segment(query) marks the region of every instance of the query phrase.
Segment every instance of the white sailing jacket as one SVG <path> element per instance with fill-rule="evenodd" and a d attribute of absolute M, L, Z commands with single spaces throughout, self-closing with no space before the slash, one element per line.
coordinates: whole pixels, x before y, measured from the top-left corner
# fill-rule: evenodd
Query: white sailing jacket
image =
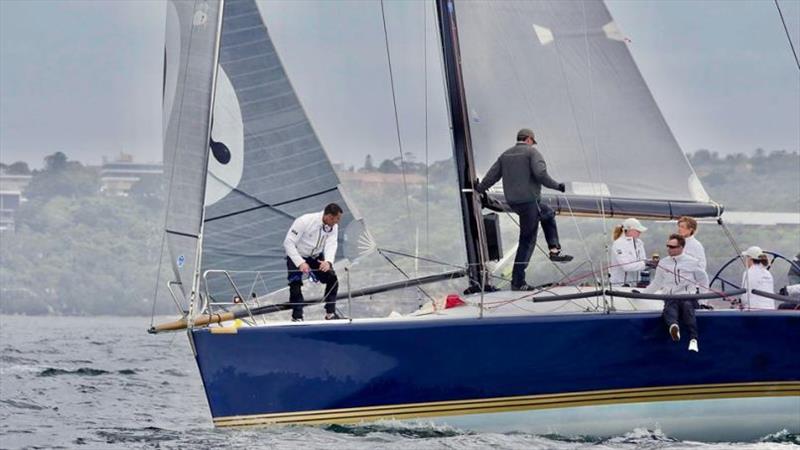
<path fill-rule="evenodd" d="M 324 252 L 325 260 L 333 264 L 335 259 L 338 243 L 338 224 L 329 229 L 322 221 L 323 212 L 304 214 L 295 220 L 286 235 L 284 242 L 284 248 L 287 255 L 298 267 L 304 262 L 304 258 L 315 258 Z"/>
<path fill-rule="evenodd" d="M 693 257 L 698 260 L 703 270 L 706 271 L 707 269 L 707 264 L 704 247 L 693 235 L 689 237 L 685 238 L 685 245 L 683 253 Z"/>
<path fill-rule="evenodd" d="M 639 239 L 635 239 L 631 237 L 623 235 L 614 241 L 611 252 L 610 283 L 613 285 L 619 285 L 627 283 L 636 283 L 639 279 L 639 272 L 645 269 L 646 251 L 643 242 Z"/>
<path fill-rule="evenodd" d="M 703 293 L 706 292 L 709 285 L 709 280 L 705 270 L 703 270 L 698 260 L 684 253 L 674 257 L 670 256 L 661 259 L 656 270 L 655 278 L 643 292 L 652 293 L 661 290 L 663 294 L 693 294 L 697 292 Z"/>
<path fill-rule="evenodd" d="M 742 288 L 747 290 L 742 299 L 743 307 L 749 309 L 775 309 L 775 302 L 771 299 L 755 294 L 748 292 L 752 289 L 760 290 L 765 292 L 774 293 L 774 282 L 773 277 L 769 271 L 762 265 L 758 264 L 754 264 L 743 273 L 742 284 Z"/>

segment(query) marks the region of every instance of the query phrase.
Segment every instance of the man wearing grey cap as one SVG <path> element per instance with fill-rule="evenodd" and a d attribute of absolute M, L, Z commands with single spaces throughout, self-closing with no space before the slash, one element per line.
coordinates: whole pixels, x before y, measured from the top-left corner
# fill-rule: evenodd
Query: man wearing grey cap
<path fill-rule="evenodd" d="M 552 179 L 547 172 L 546 164 L 541 154 L 533 145 L 537 143 L 533 131 L 529 129 L 521 129 L 517 134 L 517 144 L 505 151 L 490 168 L 485 177 L 475 188 L 482 195 L 493 185 L 502 178 L 505 199 L 513 211 L 520 216 L 520 236 L 512 274 L 511 290 L 531 290 L 525 280 L 525 272 L 536 242 L 539 221 L 541 221 L 550 252 L 551 261 L 562 262 L 573 260 L 572 256 L 561 254 L 554 211 L 548 206 L 540 203 L 542 185 L 565 193 L 565 185 Z"/>

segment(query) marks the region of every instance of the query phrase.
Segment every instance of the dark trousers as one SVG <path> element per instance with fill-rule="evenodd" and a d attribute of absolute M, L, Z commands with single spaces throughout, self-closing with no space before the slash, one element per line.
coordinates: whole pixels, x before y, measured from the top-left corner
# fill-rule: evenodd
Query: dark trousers
<path fill-rule="evenodd" d="M 305 262 L 308 263 L 311 269 L 310 275 L 325 284 L 324 296 L 323 300 L 325 304 L 325 312 L 331 314 L 335 312 L 335 304 L 338 291 L 338 279 L 332 268 L 327 272 L 323 272 L 319 270 L 321 260 L 325 257 L 321 255 L 317 258 L 305 258 Z M 301 288 L 303 284 L 302 279 L 303 274 L 289 257 L 286 257 L 290 295 L 290 303 L 293 304 L 292 309 L 292 319 L 302 319 L 303 315 L 304 299 Z"/>
<path fill-rule="evenodd" d="M 695 309 L 699 306 L 696 300 L 687 301 L 673 300 L 666 300 L 664 305 L 663 314 L 664 320 L 668 328 L 672 324 L 677 324 L 688 329 L 690 339 L 698 339 L 698 330 L 695 313 Z"/>
<path fill-rule="evenodd" d="M 508 205 L 519 216 L 520 236 L 512 274 L 512 286 L 521 286 L 525 284 L 525 272 L 535 247 L 538 231 L 539 222 L 541 221 L 548 247 L 560 249 L 556 220 L 554 211 L 548 206 L 535 201 Z"/>

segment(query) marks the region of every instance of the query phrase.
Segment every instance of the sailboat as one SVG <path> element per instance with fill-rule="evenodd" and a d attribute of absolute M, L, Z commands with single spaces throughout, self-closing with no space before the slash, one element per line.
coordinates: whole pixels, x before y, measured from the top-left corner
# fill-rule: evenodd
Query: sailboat
<path fill-rule="evenodd" d="M 552 286 L 526 294 L 492 289 L 498 277 L 490 262 L 499 258 L 495 230 L 488 229 L 483 207 L 504 210 L 502 192 L 494 192 L 485 206 L 474 190 L 476 174 L 485 172 L 519 127 L 532 124 L 546 136 L 548 165 L 568 184 L 567 194 L 544 197 L 562 217 L 643 218 L 667 220 L 683 216 L 719 218 L 723 207 L 711 201 L 668 128 L 607 9 L 601 1 L 500 2 L 437 0 L 435 6 L 467 263 L 446 272 L 339 290 L 343 300 L 446 280 L 460 284 L 465 293 L 431 301 L 409 315 L 297 323 L 261 320 L 265 314 L 286 310 L 284 236 L 293 219 L 335 201 L 345 209 L 343 248 L 353 247 L 352 257 L 381 249 L 342 184 L 288 75 L 267 25 L 268 4 L 254 0 L 168 1 L 164 94 L 164 145 L 170 183 L 163 258 L 171 268 L 165 290 L 182 316 L 179 320 L 153 326 L 152 333 L 186 329 L 216 427 L 286 424 L 355 423 L 380 420 L 429 420 L 471 429 L 602 436 L 624 433 L 637 427 L 658 428 L 673 437 L 721 440 L 751 439 L 781 430 L 800 433 L 800 359 L 788 343 L 800 342 L 800 312 L 714 310 L 697 312 L 703 351 L 689 352 L 669 339 L 660 316 L 662 298 L 610 287 L 598 267 L 584 284 Z M 263 286 L 283 302 L 267 302 L 253 287 Z M 705 292 L 691 298 L 718 298 L 741 292 Z M 632 152 L 645 163 L 632 168 L 624 161 Z M 348 273 L 357 266 L 346 260 L 336 270 Z M 245 302 L 227 302 L 234 295 Z"/>

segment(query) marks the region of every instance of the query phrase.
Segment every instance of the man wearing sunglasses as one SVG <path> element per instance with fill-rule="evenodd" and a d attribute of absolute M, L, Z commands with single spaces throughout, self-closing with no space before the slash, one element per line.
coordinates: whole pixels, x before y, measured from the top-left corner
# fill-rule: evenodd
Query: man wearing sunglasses
<path fill-rule="evenodd" d="M 700 262 L 695 258 L 684 253 L 685 239 L 679 234 L 671 234 L 666 244 L 668 256 L 660 260 L 656 270 L 655 279 L 643 292 L 648 293 L 654 293 L 658 291 L 664 295 L 694 294 L 709 286 L 709 279 Z M 680 341 L 680 329 L 679 322 L 688 329 L 690 339 L 688 350 L 698 352 L 698 334 L 695 311 L 699 303 L 695 300 L 665 300 L 663 312 L 663 317 L 669 329 L 669 333 L 674 341 Z"/>

